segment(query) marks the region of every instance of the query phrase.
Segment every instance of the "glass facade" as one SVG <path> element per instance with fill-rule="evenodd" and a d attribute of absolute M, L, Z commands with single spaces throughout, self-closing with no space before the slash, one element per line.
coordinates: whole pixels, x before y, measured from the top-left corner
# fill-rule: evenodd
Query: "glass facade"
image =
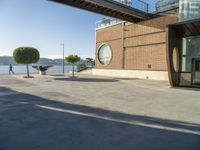
<path fill-rule="evenodd" d="M 125 5 L 131 7 L 142 11 L 147 12 L 149 11 L 149 4 L 146 2 L 142 0 L 112 0 L 114 1 Z"/>
<path fill-rule="evenodd" d="M 183 38 L 182 53 L 182 72 L 191 72 L 192 60 L 194 58 L 200 58 L 200 36 L 196 36 L 198 37 L 193 37 Z"/>
<path fill-rule="evenodd" d="M 156 11 L 159 12 L 163 12 L 164 11 L 173 9 L 178 7 L 179 5 L 179 0 L 158 0 L 158 2 L 156 4 Z"/>
<path fill-rule="evenodd" d="M 102 28 L 117 24 L 122 22 L 123 21 L 118 19 L 112 18 L 103 18 L 97 22 L 96 23 L 96 28 L 97 30 Z"/>
<path fill-rule="evenodd" d="M 199 63 L 194 63 L 194 59 L 195 60 L 200 60 L 200 36 L 194 36 L 196 37 L 191 37 L 183 38 L 182 41 L 182 55 L 181 60 L 182 58 L 181 65 L 181 71 L 180 75 L 181 75 L 180 85 L 185 86 L 189 86 L 193 85 L 197 83 L 200 83 L 200 71 L 199 73 L 200 68 L 197 67 L 200 67 L 200 61 L 195 61 Z"/>
<path fill-rule="evenodd" d="M 128 6 L 132 6 L 133 0 L 114 0 L 120 3 L 124 4 Z"/>
<path fill-rule="evenodd" d="M 180 0 L 180 4 L 179 8 L 180 6 L 179 12 L 180 10 L 180 21 L 184 21 L 193 19 L 198 18 L 200 18 L 200 0 Z"/>
<path fill-rule="evenodd" d="M 151 5 L 148 3 L 142 0 L 112 0 L 110 1 L 114 1 L 116 2 L 130 7 L 136 9 L 140 10 L 147 13 L 155 13 L 155 5 Z M 96 28 L 97 30 L 102 28 L 114 25 L 122 22 L 122 20 L 114 18 L 103 18 L 97 22 L 96 23 Z M 152 0 L 153 2 L 154 4 L 156 0 Z"/>

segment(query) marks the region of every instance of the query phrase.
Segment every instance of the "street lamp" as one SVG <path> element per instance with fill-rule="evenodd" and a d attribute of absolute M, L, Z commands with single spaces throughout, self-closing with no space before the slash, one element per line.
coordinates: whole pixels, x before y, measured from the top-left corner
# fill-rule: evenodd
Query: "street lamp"
<path fill-rule="evenodd" d="M 64 43 L 61 44 L 61 45 L 63 48 L 63 75 L 65 71 L 64 70 L 64 59 L 65 61 L 64 54 Z"/>

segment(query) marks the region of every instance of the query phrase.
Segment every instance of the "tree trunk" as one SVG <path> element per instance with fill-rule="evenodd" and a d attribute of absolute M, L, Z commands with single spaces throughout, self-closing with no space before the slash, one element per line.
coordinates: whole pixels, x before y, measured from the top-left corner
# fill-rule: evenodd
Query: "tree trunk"
<path fill-rule="evenodd" d="M 74 62 L 73 64 L 73 67 L 72 74 L 74 78 Z"/>
<path fill-rule="evenodd" d="M 29 78 L 30 77 L 29 74 L 29 69 L 28 64 L 26 65 L 27 69 L 27 77 Z"/>

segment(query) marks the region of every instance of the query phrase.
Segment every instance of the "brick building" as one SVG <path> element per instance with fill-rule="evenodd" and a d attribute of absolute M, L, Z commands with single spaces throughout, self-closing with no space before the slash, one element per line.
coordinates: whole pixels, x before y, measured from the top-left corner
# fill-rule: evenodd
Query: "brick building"
<path fill-rule="evenodd" d="M 167 66 L 166 51 L 166 25 L 178 22 L 178 9 L 174 10 L 172 15 L 161 15 L 158 17 L 136 23 L 131 23 L 122 21 L 111 25 L 105 26 L 101 28 L 97 28 L 96 33 L 96 68 L 94 71 L 95 74 L 109 75 L 111 76 L 116 75 L 122 77 L 129 77 L 154 79 L 163 80 L 168 80 Z M 109 62 L 104 64 L 100 61 L 99 55 L 101 48 L 105 45 L 109 46 L 112 52 L 111 58 Z"/>
<path fill-rule="evenodd" d="M 117 19 L 105 18 L 97 22 L 96 33 L 96 50 L 95 54 L 96 58 L 96 67 L 93 71 L 94 74 L 121 77 L 125 77 L 161 80 L 169 80 L 171 86 L 179 86 L 200 87 L 200 0 L 157 0 L 155 7 L 155 11 L 151 12 L 148 4 L 142 0 L 63 0 L 52 0 L 54 1 L 100 14 Z"/>

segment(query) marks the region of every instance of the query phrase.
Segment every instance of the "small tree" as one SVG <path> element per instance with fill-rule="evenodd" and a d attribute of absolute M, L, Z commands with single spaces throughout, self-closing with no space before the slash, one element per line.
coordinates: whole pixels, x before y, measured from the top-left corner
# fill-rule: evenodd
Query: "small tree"
<path fill-rule="evenodd" d="M 91 64 L 92 67 L 96 66 L 95 65 L 95 60 L 92 58 L 86 58 L 87 63 Z"/>
<path fill-rule="evenodd" d="M 18 47 L 20 48 L 16 48 L 13 53 L 13 57 L 15 61 L 19 64 L 26 64 L 27 74 L 28 79 L 30 77 L 29 72 L 28 64 L 34 63 L 38 62 L 38 61 L 40 57 L 39 51 L 37 49 L 30 47 Z"/>
<path fill-rule="evenodd" d="M 80 57 L 77 55 L 69 55 L 69 56 L 65 58 L 70 64 L 71 62 L 73 66 L 72 75 L 74 78 L 74 66 L 76 62 L 80 61 Z"/>

